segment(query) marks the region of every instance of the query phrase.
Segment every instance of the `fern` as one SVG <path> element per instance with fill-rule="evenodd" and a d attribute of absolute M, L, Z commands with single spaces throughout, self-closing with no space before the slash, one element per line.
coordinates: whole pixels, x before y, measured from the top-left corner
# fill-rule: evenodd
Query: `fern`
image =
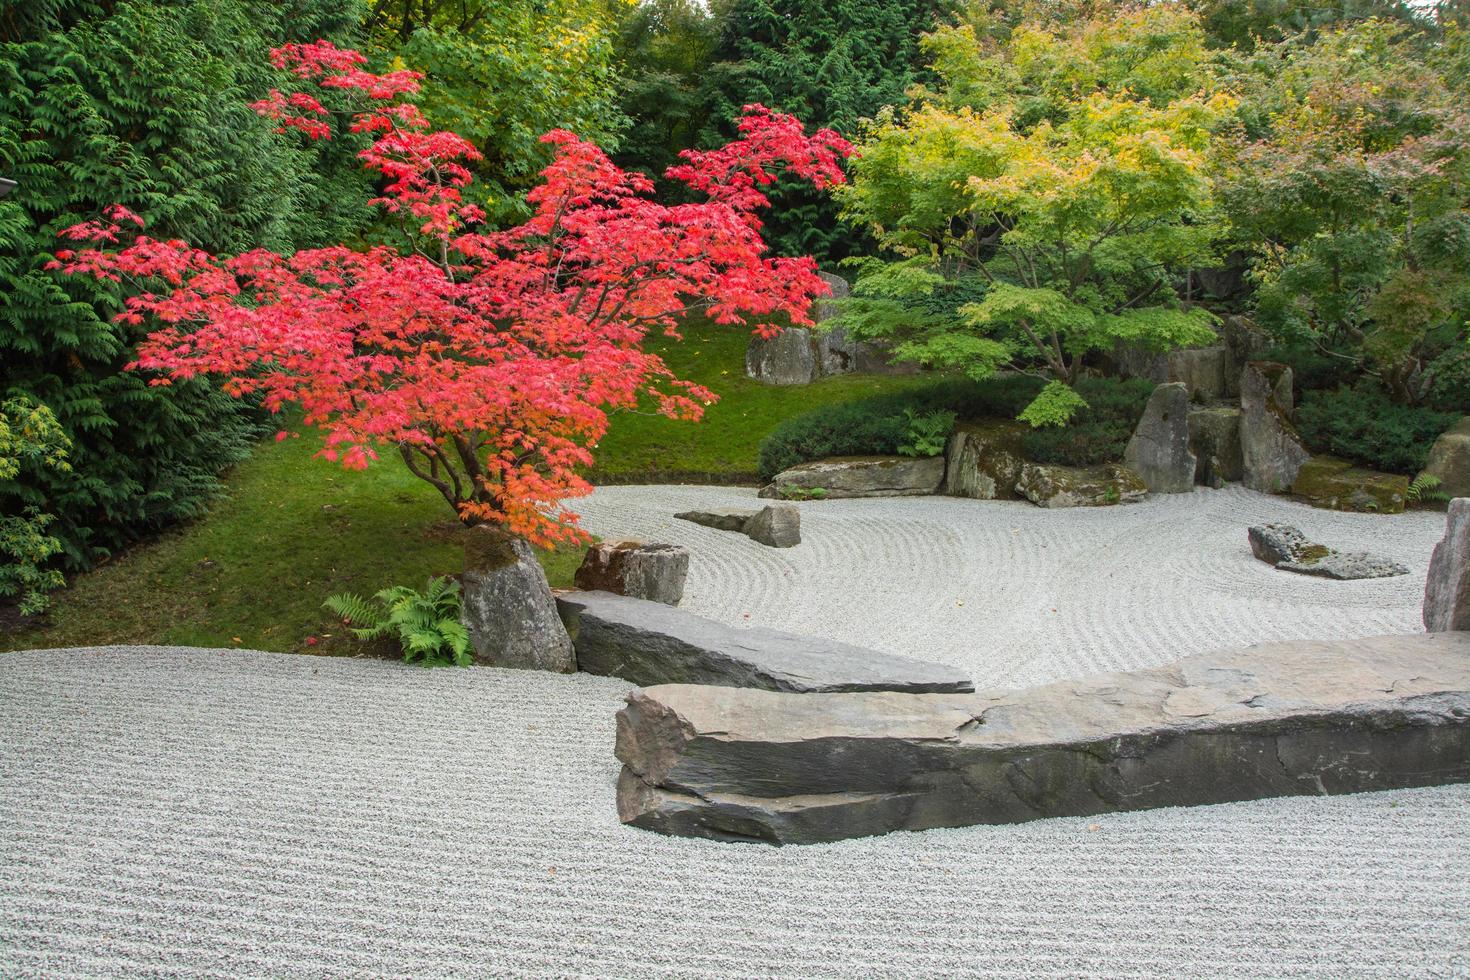
<path fill-rule="evenodd" d="M 356 637 L 364 641 L 390 637 L 397 640 L 406 662 L 417 662 L 427 666 L 469 666 L 472 661 L 469 633 L 460 621 L 460 585 L 449 577 L 439 577 L 429 581 L 423 593 L 402 585 L 379 590 L 370 601 L 349 593 L 330 596 L 323 605 L 348 624 Z"/>
<path fill-rule="evenodd" d="M 1422 473 L 1411 482 L 1405 495 L 1406 501 L 1413 503 L 1447 503 L 1451 500 L 1450 495 L 1441 489 L 1441 479 L 1429 473 Z"/>

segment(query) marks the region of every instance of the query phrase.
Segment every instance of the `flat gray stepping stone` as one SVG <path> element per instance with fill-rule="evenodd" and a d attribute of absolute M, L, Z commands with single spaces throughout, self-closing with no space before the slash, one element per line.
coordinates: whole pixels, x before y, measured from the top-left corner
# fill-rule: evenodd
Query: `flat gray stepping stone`
<path fill-rule="evenodd" d="M 809 843 L 891 832 L 1298 795 L 1327 795 L 1470 781 L 1470 632 L 1268 644 L 1198 656 L 1152 670 L 1104 674 L 1024 690 L 955 694 L 848 693 L 795 695 L 743 689 L 670 685 L 632 692 L 618 717 L 616 755 L 624 764 L 618 790 L 619 814 L 626 823 L 674 835 L 778 843 Z"/>
<path fill-rule="evenodd" d="M 558 608 L 574 643 L 579 670 L 595 674 L 619 677 L 641 685 L 680 683 L 756 688 L 787 692 L 858 692 L 862 691 L 973 692 L 973 681 L 955 668 L 883 653 L 826 639 L 763 628 L 735 628 L 667 605 L 605 592 L 572 592 L 558 597 Z"/>

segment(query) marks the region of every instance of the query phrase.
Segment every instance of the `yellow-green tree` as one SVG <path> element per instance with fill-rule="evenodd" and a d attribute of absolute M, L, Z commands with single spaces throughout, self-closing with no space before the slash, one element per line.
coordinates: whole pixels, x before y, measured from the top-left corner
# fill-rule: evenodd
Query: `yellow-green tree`
<path fill-rule="evenodd" d="M 1235 108 L 1233 99 L 1211 86 L 1203 35 L 1192 13 L 1171 5 L 1112 12 L 1067 28 L 1025 23 L 997 41 L 968 23 L 944 29 L 926 40 L 942 84 L 920 93 L 906 110 L 884 114 L 865 132 L 842 198 L 846 215 L 868 226 L 889 255 L 859 263 L 858 297 L 843 318 L 852 334 L 893 344 L 897 356 L 939 367 L 959 367 L 977 379 L 1009 367 L 1050 381 L 1021 417 L 1034 425 L 1063 424 L 1084 404 L 1072 387 L 1091 355 L 1125 343 L 1161 350 L 1210 342 L 1210 315 L 1180 302 L 1175 285 L 1189 268 L 1211 264 L 1222 227 L 1215 214 L 1208 168 L 1217 129 Z"/>

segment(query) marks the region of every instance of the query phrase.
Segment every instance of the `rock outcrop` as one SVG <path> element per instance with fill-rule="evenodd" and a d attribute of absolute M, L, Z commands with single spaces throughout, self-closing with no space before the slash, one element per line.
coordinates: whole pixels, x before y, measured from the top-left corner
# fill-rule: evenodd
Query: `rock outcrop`
<path fill-rule="evenodd" d="M 1342 511 L 1382 513 L 1386 514 L 1401 513 L 1404 509 L 1410 481 L 1407 476 L 1384 473 L 1354 466 L 1347 461 L 1330 456 L 1316 456 L 1307 460 L 1300 468 L 1290 491 L 1316 507 Z"/>
<path fill-rule="evenodd" d="M 662 604 L 601 592 L 564 593 L 557 601 L 564 624 L 575 645 L 578 667 L 589 673 L 619 677 L 642 686 L 675 683 L 756 688 L 797 693 L 877 691 L 932 692 L 961 692 L 974 690 L 971 680 L 954 668 L 901 657 L 821 638 L 762 628 L 736 628 Z"/>
<path fill-rule="evenodd" d="M 1407 567 L 1392 560 L 1359 552 L 1340 552 L 1309 540 L 1298 528 L 1282 524 L 1265 524 L 1248 528 L 1248 538 L 1252 552 L 1256 558 L 1279 569 L 1312 576 L 1343 580 L 1390 577 L 1407 574 Z"/>
<path fill-rule="evenodd" d="M 746 372 L 749 377 L 767 384 L 785 386 L 810 384 L 819 374 L 817 353 L 810 328 L 788 327 L 771 337 L 752 336 L 746 355 Z"/>
<path fill-rule="evenodd" d="M 1023 440 L 1028 427 L 1021 422 L 989 420 L 975 423 L 960 423 L 949 439 L 946 451 L 945 491 L 948 495 L 976 499 L 1023 500 L 1016 488 L 1025 461 Z"/>
<path fill-rule="evenodd" d="M 1432 446 L 1424 472 L 1439 481 L 1439 490 L 1452 498 L 1470 495 L 1470 418 L 1465 418 L 1441 435 Z"/>
<path fill-rule="evenodd" d="M 827 459 L 801 464 L 781 472 L 759 494 L 762 498 L 783 499 L 836 498 L 928 495 L 937 493 L 944 480 L 946 463 L 943 457 L 917 458 L 901 456 L 864 456 Z"/>
<path fill-rule="evenodd" d="M 668 544 L 651 544 L 638 540 L 603 541 L 589 548 L 582 564 L 574 575 L 576 588 L 591 591 L 604 591 L 677 606 L 681 599 L 688 573 L 690 554 L 684 547 Z"/>
<path fill-rule="evenodd" d="M 1156 493 L 1191 493 L 1195 483 L 1196 457 L 1190 448 L 1189 415 L 1189 390 L 1183 382 L 1160 384 L 1150 396 L 1142 416 L 1126 448 L 1124 463 L 1140 476 L 1149 491 Z"/>
<path fill-rule="evenodd" d="M 1433 632 L 1470 630 L 1470 568 L 1470 498 L 1456 498 L 1449 503 L 1445 536 L 1434 548 L 1428 572 L 1422 616 L 1426 630 Z"/>
<path fill-rule="evenodd" d="M 1241 410 L 1236 406 L 1217 406 L 1191 407 L 1188 419 L 1191 451 L 1196 455 L 1195 483 L 1218 488 L 1226 482 L 1239 482 L 1243 476 L 1243 462 L 1240 437 Z"/>
<path fill-rule="evenodd" d="M 1241 439 L 1244 482 L 1249 488 L 1270 493 L 1284 493 L 1290 489 L 1309 454 L 1302 444 L 1293 424 L 1294 405 L 1292 370 L 1287 366 L 1276 362 L 1252 361 L 1247 364 L 1241 376 Z"/>
<path fill-rule="evenodd" d="M 628 824 L 674 835 L 782 844 L 812 843 L 891 832 L 1298 795 L 1326 795 L 1470 781 L 1470 633 L 1435 633 L 1363 639 L 1277 643 L 1197 656 L 1154 670 L 1104 674 L 1024 690 L 953 694 L 789 694 L 680 684 L 633 691 L 617 719 L 616 756 L 625 764 L 618 786 L 619 817 Z"/>
<path fill-rule="evenodd" d="M 1129 467 L 1115 464 L 1105 464 L 1087 467 L 1074 467 L 1026 462 L 1022 465 L 1015 489 L 1021 496 L 1042 507 L 1057 508 L 1103 506 L 1141 501 L 1146 496 L 1148 488 L 1141 477 Z"/>
<path fill-rule="evenodd" d="M 470 635 L 476 662 L 499 667 L 566 672 L 577 670 L 571 641 L 558 614 L 556 604 L 543 571 L 529 543 L 490 526 L 468 531 L 465 570 L 462 576 L 461 618 Z"/>

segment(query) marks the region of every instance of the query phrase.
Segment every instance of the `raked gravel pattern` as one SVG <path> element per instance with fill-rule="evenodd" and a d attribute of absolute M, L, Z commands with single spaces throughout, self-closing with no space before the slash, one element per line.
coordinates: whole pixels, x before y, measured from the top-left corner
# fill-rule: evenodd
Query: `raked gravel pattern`
<path fill-rule="evenodd" d="M 1470 976 L 1470 785 L 1333 798 L 1304 798 L 938 831 L 783 850 L 666 838 L 619 826 L 613 807 L 612 717 L 629 685 L 611 679 L 483 669 L 427 671 L 391 663 L 231 651 L 120 647 L 0 655 L 0 976 L 999 976 Z M 921 498 L 802 503 L 804 544 L 782 551 L 671 518 L 691 506 L 759 505 L 748 491 L 689 487 L 605 488 L 579 506 L 592 531 L 687 544 L 693 549 L 686 608 L 734 623 L 784 627 L 966 667 L 982 685 L 1026 685 L 1100 670 L 1149 666 L 1216 647 L 1299 636 L 1345 636 L 1415 630 L 1428 555 L 1443 526 L 1440 515 L 1336 515 L 1241 490 L 1205 491 L 1101 510 L 1045 511 L 1024 504 Z M 1324 582 L 1273 570 L 1250 557 L 1244 529 L 1263 520 L 1296 523 L 1315 541 L 1401 560 L 1412 574 L 1382 581 Z"/>

